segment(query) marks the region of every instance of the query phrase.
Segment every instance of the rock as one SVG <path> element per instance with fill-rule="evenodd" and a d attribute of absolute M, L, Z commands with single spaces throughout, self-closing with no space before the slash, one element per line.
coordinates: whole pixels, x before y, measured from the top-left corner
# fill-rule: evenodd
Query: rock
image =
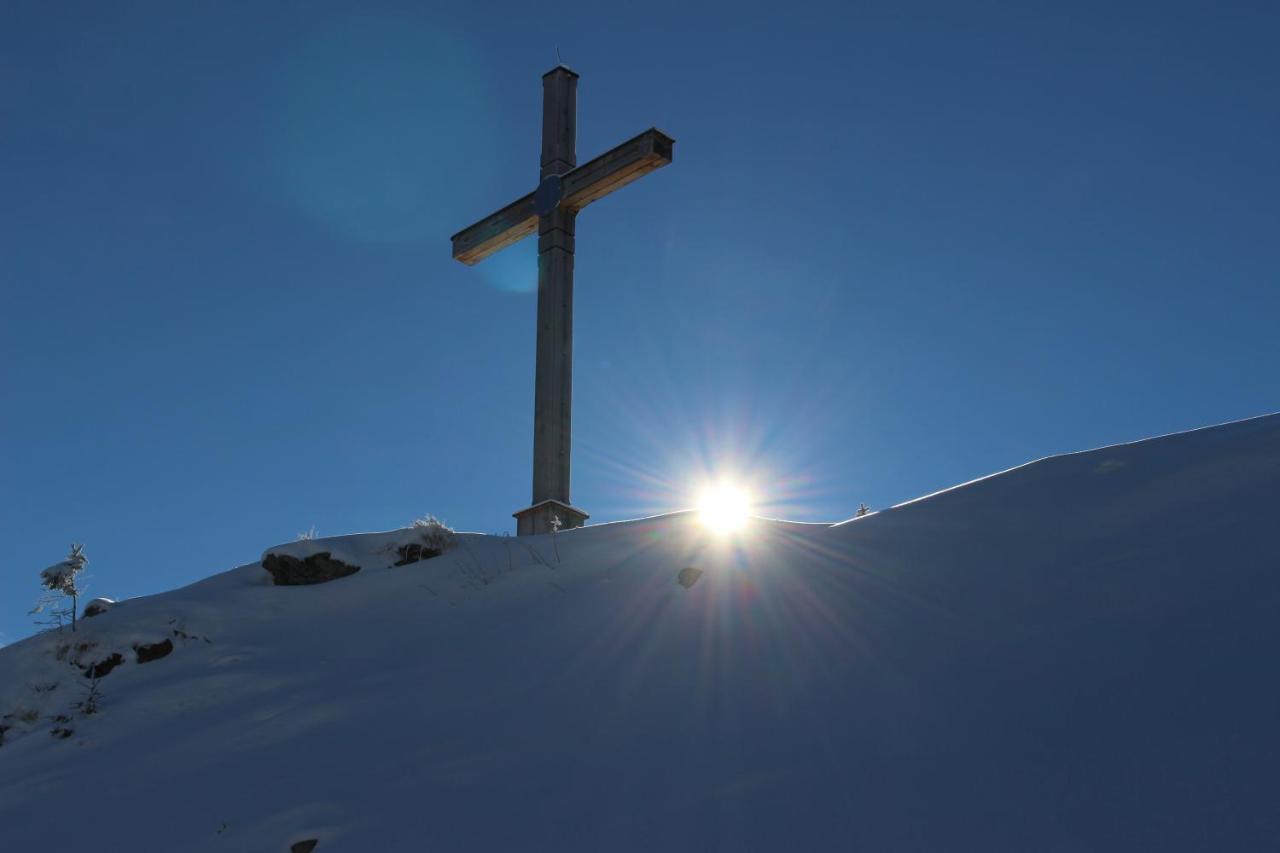
<path fill-rule="evenodd" d="M 411 543 L 398 547 L 397 552 L 401 558 L 392 565 L 401 566 L 438 556 L 444 551 L 433 546 Z"/>
<path fill-rule="evenodd" d="M 267 553 L 262 562 L 263 567 L 271 574 L 275 585 L 307 585 L 324 583 L 359 572 L 360 567 L 346 564 L 331 558 L 330 552 L 321 552 L 302 559 L 283 554 Z"/>
<path fill-rule="evenodd" d="M 134 645 L 137 663 L 141 664 L 150 662 L 164 657 L 171 653 L 174 647 L 171 640 L 167 639 L 160 642 L 142 645 Z"/>
<path fill-rule="evenodd" d="M 86 605 L 83 614 L 83 618 L 88 618 L 99 615 L 106 612 L 114 606 L 116 602 L 112 599 L 99 597 L 92 600 Z"/>
<path fill-rule="evenodd" d="M 702 570 L 692 567 L 686 567 L 679 572 L 677 579 L 680 585 L 687 589 L 692 587 L 704 573 Z"/>
<path fill-rule="evenodd" d="M 101 678 L 108 674 L 116 667 L 124 662 L 123 656 L 119 653 L 113 653 L 112 655 L 98 662 L 88 665 L 84 670 L 85 676 L 89 678 Z"/>
<path fill-rule="evenodd" d="M 318 839 L 308 839 L 293 843 L 290 848 L 290 853 L 312 853 L 316 848 L 318 844 Z"/>

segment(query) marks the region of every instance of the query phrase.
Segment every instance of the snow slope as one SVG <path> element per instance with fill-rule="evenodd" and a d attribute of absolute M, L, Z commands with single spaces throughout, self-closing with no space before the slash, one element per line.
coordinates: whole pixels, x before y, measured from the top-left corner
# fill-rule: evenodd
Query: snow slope
<path fill-rule="evenodd" d="M 126 602 L 83 623 L 71 649 L 68 635 L 44 634 L 0 650 L 0 711 L 10 728 L 0 749 L 0 850 L 287 851 L 294 841 L 319 838 L 318 851 L 615 850 L 967 850 L 1000 851 L 1264 850 L 1280 848 L 1280 539 L 1280 415 L 1044 460 L 834 527 L 757 520 L 736 540 L 717 540 L 685 513 L 525 539 L 460 534 L 458 549 L 431 560 L 394 568 L 395 550 L 413 531 L 312 541 L 360 562 L 361 572 L 320 586 L 275 587 L 257 562 L 172 592 Z M 124 661 L 100 680 L 100 712 L 86 716 L 74 708 L 88 683 L 70 661 L 87 665 L 117 651 Z M 132 647 L 169 639 L 173 653 L 138 664 Z M 688 589 L 676 580 L 686 566 L 704 571 Z"/>

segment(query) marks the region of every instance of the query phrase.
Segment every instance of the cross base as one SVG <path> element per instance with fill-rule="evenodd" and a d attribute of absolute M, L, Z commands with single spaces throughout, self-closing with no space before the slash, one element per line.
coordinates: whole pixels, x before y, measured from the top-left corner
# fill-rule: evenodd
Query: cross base
<path fill-rule="evenodd" d="M 585 522 L 590 516 L 580 509 L 554 499 L 548 499 L 512 514 L 517 520 L 517 536 L 524 536 L 555 532 L 584 526 Z"/>

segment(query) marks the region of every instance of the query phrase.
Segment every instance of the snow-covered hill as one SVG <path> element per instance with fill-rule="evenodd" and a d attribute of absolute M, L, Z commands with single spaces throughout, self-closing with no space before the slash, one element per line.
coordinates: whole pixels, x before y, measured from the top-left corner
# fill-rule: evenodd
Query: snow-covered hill
<path fill-rule="evenodd" d="M 720 539 L 686 513 L 521 539 L 464 534 L 446 555 L 395 567 L 414 530 L 298 543 L 295 555 L 328 551 L 361 571 L 319 586 L 276 586 L 256 562 L 179 590 L 123 603 L 67 634 L 42 634 L 0 651 L 0 851 L 288 851 L 295 842 L 317 839 L 316 851 L 718 850 L 1015 851 L 1280 849 L 1280 416 L 1041 461 L 836 526 L 756 520 L 738 537 Z M 98 681 L 97 714 L 84 714 L 91 666 L 120 658 Z"/>

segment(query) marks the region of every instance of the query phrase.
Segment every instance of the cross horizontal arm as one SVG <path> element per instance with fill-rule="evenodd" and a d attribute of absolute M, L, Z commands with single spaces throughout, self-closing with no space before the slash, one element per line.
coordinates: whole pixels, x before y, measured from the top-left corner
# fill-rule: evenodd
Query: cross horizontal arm
<path fill-rule="evenodd" d="M 531 193 L 456 234 L 452 236 L 453 257 L 467 265 L 471 265 L 535 232 L 538 224 L 538 215 L 535 207 L 534 194 Z"/>
<path fill-rule="evenodd" d="M 651 129 L 571 171 L 563 177 L 563 199 L 560 206 L 576 212 L 598 199 L 671 162 L 674 140 L 656 129 Z"/>
<path fill-rule="evenodd" d="M 600 156 L 570 171 L 562 177 L 561 209 L 575 212 L 604 196 L 671 162 L 674 140 L 656 129 L 650 129 Z M 466 264 L 471 265 L 535 232 L 539 221 L 533 194 L 531 193 L 452 236 L 453 257 Z"/>

